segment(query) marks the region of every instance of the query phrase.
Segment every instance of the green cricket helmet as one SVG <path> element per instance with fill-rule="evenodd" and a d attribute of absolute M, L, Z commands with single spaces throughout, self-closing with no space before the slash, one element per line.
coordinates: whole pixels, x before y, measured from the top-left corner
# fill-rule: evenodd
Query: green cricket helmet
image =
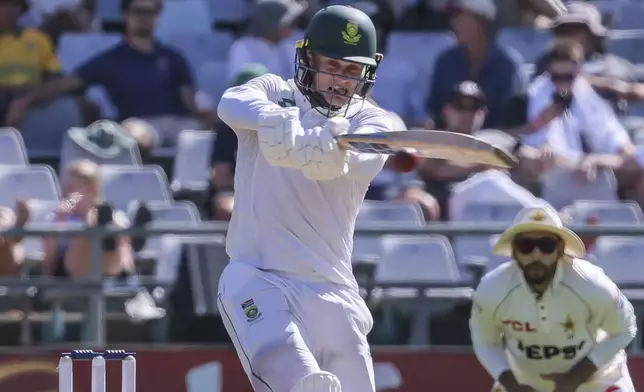
<path fill-rule="evenodd" d="M 328 117 L 335 115 L 340 111 L 340 107 L 331 105 L 316 86 L 317 77 L 320 73 L 310 61 L 309 54 L 315 54 L 334 59 L 363 65 L 364 69 L 360 78 L 351 77 L 340 74 L 330 74 L 334 78 L 348 79 L 358 81 L 354 91 L 346 92 L 350 97 L 346 110 L 356 98 L 363 101 L 369 96 L 376 79 L 376 70 L 383 56 L 377 52 L 377 35 L 375 26 L 369 16 L 358 9 L 348 6 L 335 5 L 326 7 L 316 13 L 312 18 L 305 32 L 304 39 L 297 42 L 296 47 L 295 72 L 294 80 L 298 87 L 309 101 L 313 107 Z"/>

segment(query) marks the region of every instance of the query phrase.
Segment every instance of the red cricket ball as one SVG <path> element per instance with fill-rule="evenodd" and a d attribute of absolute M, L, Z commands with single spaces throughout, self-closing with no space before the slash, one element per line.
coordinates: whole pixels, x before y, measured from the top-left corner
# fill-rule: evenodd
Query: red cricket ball
<path fill-rule="evenodd" d="M 402 173 L 410 172 L 418 168 L 421 162 L 420 158 L 406 151 L 401 150 L 391 157 L 392 161 L 392 167 L 398 172 L 404 172 Z"/>

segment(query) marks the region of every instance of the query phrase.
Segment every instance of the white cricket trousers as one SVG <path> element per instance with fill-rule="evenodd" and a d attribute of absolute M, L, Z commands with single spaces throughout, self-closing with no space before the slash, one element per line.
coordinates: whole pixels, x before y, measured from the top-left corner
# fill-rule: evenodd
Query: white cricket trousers
<path fill-rule="evenodd" d="M 373 319 L 364 301 L 354 289 L 326 282 L 308 282 L 266 271 L 238 262 L 231 262 L 226 267 L 219 281 L 218 304 L 224 324 L 234 344 L 240 359 L 255 392 L 289 392 L 298 380 L 305 376 L 322 370 L 335 374 L 340 380 L 344 392 L 375 392 L 373 364 L 366 336 L 373 326 Z"/>

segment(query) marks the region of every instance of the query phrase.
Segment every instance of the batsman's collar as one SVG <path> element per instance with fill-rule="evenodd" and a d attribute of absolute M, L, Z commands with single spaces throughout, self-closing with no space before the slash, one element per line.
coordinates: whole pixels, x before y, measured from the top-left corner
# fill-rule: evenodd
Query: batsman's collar
<path fill-rule="evenodd" d="M 586 252 L 585 246 L 580 238 L 572 231 L 564 226 L 562 221 L 557 212 L 549 207 L 523 208 L 517 215 L 512 226 L 505 231 L 499 238 L 493 249 L 494 254 L 505 256 L 512 256 L 512 243 L 515 237 L 519 234 L 533 232 L 545 232 L 553 234 L 561 238 L 564 242 L 564 253 L 569 256 L 580 258 L 584 256 Z"/>

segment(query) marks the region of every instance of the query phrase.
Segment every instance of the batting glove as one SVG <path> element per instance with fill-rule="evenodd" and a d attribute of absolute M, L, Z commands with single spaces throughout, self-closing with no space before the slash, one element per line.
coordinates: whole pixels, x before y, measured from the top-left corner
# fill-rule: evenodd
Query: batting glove
<path fill-rule="evenodd" d="M 265 159 L 270 165 L 293 168 L 299 168 L 305 163 L 298 154 L 294 154 L 294 149 L 295 139 L 304 135 L 304 131 L 301 125 L 299 117 L 299 110 L 296 106 L 277 110 L 260 116 L 258 120 L 259 125 L 257 130 L 260 149 Z"/>
<path fill-rule="evenodd" d="M 348 131 L 350 124 L 347 119 L 338 117 L 330 119 L 321 127 L 317 127 L 305 130 L 304 135 L 300 136 L 295 139 L 295 149 L 305 162 L 301 169 L 305 177 L 312 180 L 321 181 L 334 179 L 346 175 L 348 171 L 348 163 L 349 153 L 341 148 L 335 139 L 336 135 L 342 134 Z"/>

